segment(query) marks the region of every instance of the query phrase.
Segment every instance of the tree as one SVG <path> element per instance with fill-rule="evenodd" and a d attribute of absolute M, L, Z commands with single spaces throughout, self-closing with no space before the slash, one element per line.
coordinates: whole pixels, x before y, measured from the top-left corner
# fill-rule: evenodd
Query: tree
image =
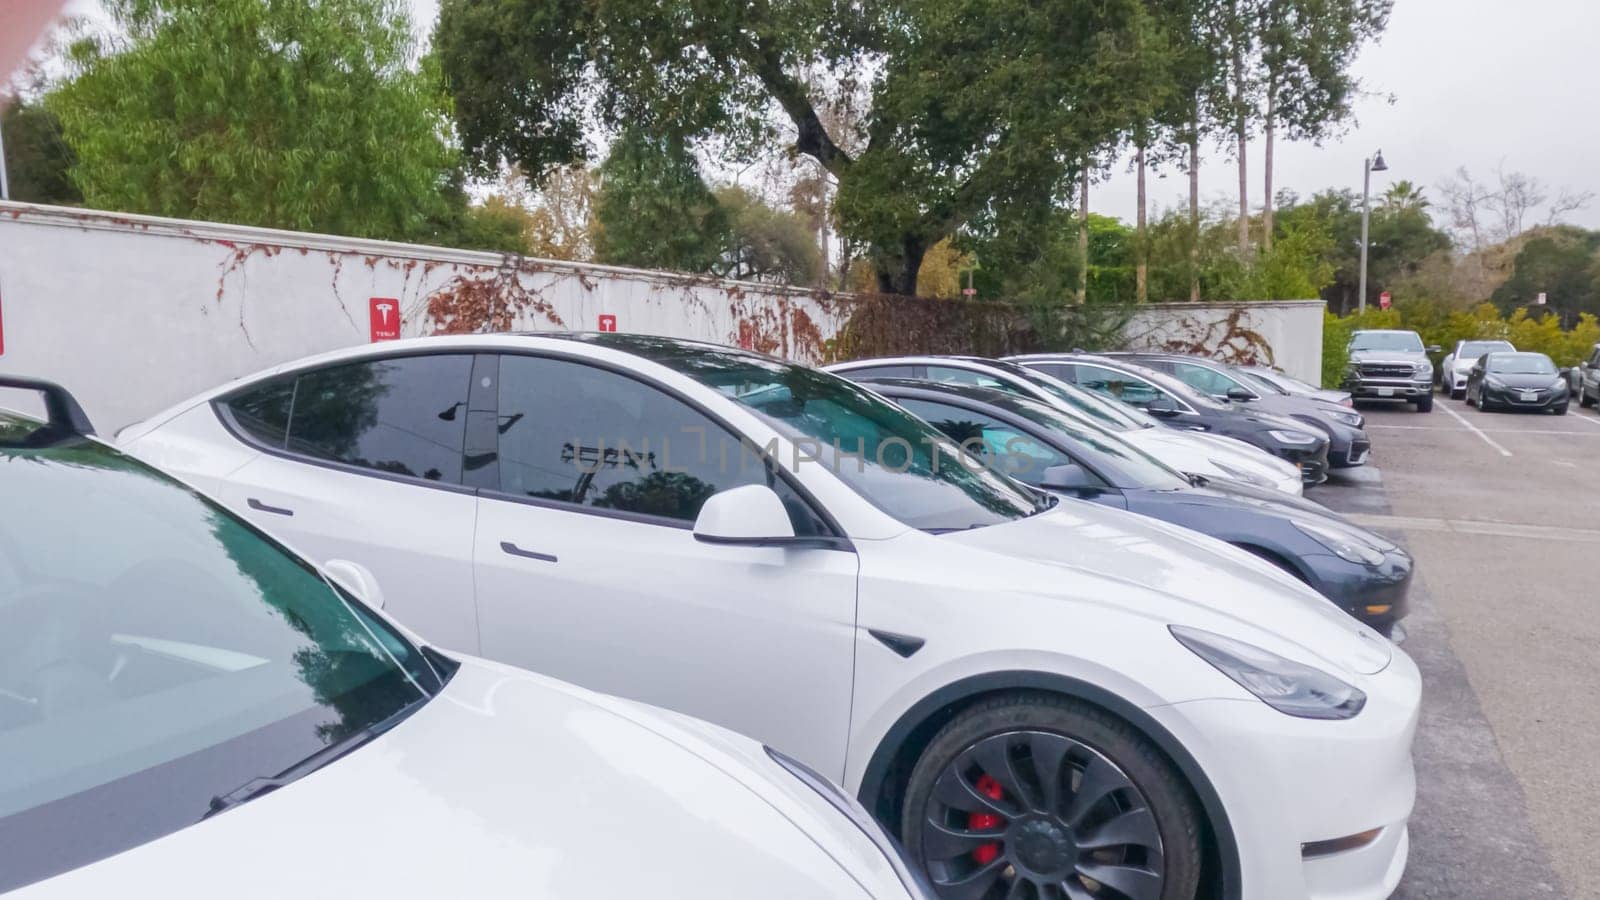
<path fill-rule="evenodd" d="M 529 215 L 528 240 L 531 255 L 562 260 L 585 261 L 595 258 L 599 229 L 596 206 L 598 199 L 598 172 L 583 166 L 571 166 L 551 170 L 535 192 Z"/>
<path fill-rule="evenodd" d="M 5 162 L 11 199 L 23 202 L 51 204 L 78 204 L 84 199 L 67 175 L 76 157 L 63 137 L 59 120 L 40 104 L 25 102 L 19 98 L 0 107 L 0 131 L 4 137 Z"/>
<path fill-rule="evenodd" d="M 1322 292 L 1323 300 L 1343 314 L 1356 307 L 1356 296 L 1359 290 L 1360 198 L 1346 190 L 1317 193 L 1308 202 L 1285 208 L 1276 222 L 1280 239 L 1289 229 L 1313 224 L 1330 238 L 1324 258 L 1333 268 L 1331 283 Z M 1368 270 L 1369 305 L 1375 303 L 1376 295 L 1417 272 L 1426 259 L 1451 247 L 1449 236 L 1435 227 L 1425 210 L 1416 208 L 1392 208 L 1380 206 L 1371 216 Z"/>
<path fill-rule="evenodd" d="M 868 245 L 881 290 L 912 294 L 922 258 L 930 247 L 996 207 L 1027 203 L 1042 208 L 1062 199 L 1077 175 L 1078 161 L 1109 147 L 1137 121 L 1135 99 L 1147 91 L 1161 61 L 1146 51 L 1154 25 L 1139 0 L 997 0 L 974 12 L 965 0 L 855 4 L 742 0 L 444 0 L 434 41 L 455 93 L 458 129 L 467 153 L 485 169 L 514 161 L 533 174 L 585 157 L 593 125 L 691 141 L 716 137 L 737 157 L 781 147 L 813 159 L 839 183 L 834 207 L 845 237 Z M 869 72 L 871 101 L 858 152 L 825 125 L 803 75 L 810 71 L 836 83 Z"/>
<path fill-rule="evenodd" d="M 601 227 L 596 248 L 597 260 L 607 263 L 698 272 L 712 272 L 722 261 L 731 236 L 727 214 L 702 178 L 697 164 L 681 140 L 653 138 L 638 130 L 628 130 L 620 136 L 600 170 L 600 190 L 596 204 L 596 217 Z"/>
<path fill-rule="evenodd" d="M 1600 271 L 1597 267 L 1596 253 L 1600 246 L 1600 232 L 1592 232 L 1568 226 L 1542 230 L 1529 238 L 1515 256 L 1513 275 L 1493 293 L 1493 302 L 1506 312 L 1511 314 L 1517 307 L 1535 304 L 1539 293 L 1547 294 L 1547 307 L 1567 323 L 1576 322 L 1580 313 L 1600 314 Z"/>
<path fill-rule="evenodd" d="M 1459 168 L 1453 177 L 1439 187 L 1445 197 L 1449 219 L 1459 238 L 1472 250 L 1479 250 L 1491 242 L 1509 241 L 1524 233 L 1537 210 L 1548 204 L 1545 226 L 1557 226 L 1566 214 L 1586 208 L 1591 204 L 1595 196 L 1592 191 L 1575 191 L 1561 187 L 1552 200 L 1548 187 L 1539 179 L 1507 168 L 1503 162 L 1496 168 L 1493 184 L 1476 180 L 1465 167 Z"/>
<path fill-rule="evenodd" d="M 1407 180 L 1399 180 L 1392 184 L 1384 193 L 1380 199 L 1380 206 L 1385 212 L 1400 213 L 1413 211 L 1424 212 L 1430 207 L 1430 202 L 1425 196 L 1425 192 L 1423 188 Z"/>
<path fill-rule="evenodd" d="M 1274 146 L 1280 126 L 1290 140 L 1322 140 L 1351 116 L 1351 101 L 1361 86 L 1350 70 L 1358 50 L 1385 30 L 1393 0 L 1271 0 L 1257 7 L 1259 27 L 1263 140 L 1264 198 L 1262 220 L 1263 248 L 1271 249 L 1274 235 Z"/>
<path fill-rule="evenodd" d="M 46 97 L 77 157 L 70 175 L 92 207 L 382 238 L 422 238 L 444 215 L 454 155 L 445 138 L 444 98 L 435 80 L 411 67 L 413 40 L 402 0 L 106 0 L 115 35 L 80 41 L 70 51 L 75 77 Z"/>
<path fill-rule="evenodd" d="M 802 214 L 775 208 L 744 188 L 729 185 L 714 192 L 716 200 L 729 221 L 729 234 L 725 257 L 717 273 L 730 278 L 794 285 L 810 285 L 816 278 L 823 263 L 809 221 Z"/>

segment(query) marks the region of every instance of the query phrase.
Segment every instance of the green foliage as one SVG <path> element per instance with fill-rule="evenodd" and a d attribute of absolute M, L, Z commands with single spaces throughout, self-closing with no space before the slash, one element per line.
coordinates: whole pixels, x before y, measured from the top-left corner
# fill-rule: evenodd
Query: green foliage
<path fill-rule="evenodd" d="M 1321 256 L 1333 271 L 1318 293 L 1332 308 L 1344 312 L 1358 307 L 1361 218 L 1361 199 L 1350 191 L 1325 191 L 1314 196 L 1309 202 L 1290 204 L 1278 213 L 1275 224 L 1279 241 L 1287 240 L 1296 229 L 1318 229 L 1329 240 Z M 1434 226 L 1424 207 L 1412 201 L 1374 206 L 1370 214 L 1367 304 L 1373 307 L 1382 291 L 1395 289 L 1404 279 L 1417 273 L 1424 261 L 1434 254 L 1448 250 L 1451 245 L 1448 235 Z"/>
<path fill-rule="evenodd" d="M 1291 221 L 1285 225 L 1271 250 L 1259 252 L 1249 259 L 1241 261 L 1231 254 L 1213 261 L 1202 281 L 1214 284 L 1217 298 L 1235 300 L 1284 300 L 1317 298 L 1333 280 L 1333 266 L 1328 260 L 1333 244 L 1321 224 L 1315 221 Z"/>
<path fill-rule="evenodd" d="M 806 218 L 795 212 L 775 208 L 745 189 L 735 186 L 717 189 L 714 197 L 730 222 L 728 242 L 718 274 L 731 278 L 797 285 L 809 285 L 815 282 L 823 264 L 816 234 Z"/>
<path fill-rule="evenodd" d="M 967 0 L 849 4 L 811 0 L 781 4 L 741 0 L 444 0 L 435 42 L 455 97 L 457 124 L 466 152 L 482 167 L 514 161 L 532 175 L 586 156 L 585 135 L 601 128 L 638 130 L 657 139 L 717 139 L 733 158 L 750 159 L 779 148 L 814 158 L 839 183 L 835 210 L 844 239 L 869 245 L 881 289 L 910 294 L 926 250 L 994 209 L 1014 206 L 1046 211 L 1065 194 L 1083 160 L 1110 146 L 1142 120 L 1146 99 L 1165 78 L 1162 34 L 1141 0 L 995 0 L 976 8 Z M 870 78 L 871 115 L 854 133 L 829 133 L 817 97 L 831 85 L 856 84 Z"/>
<path fill-rule="evenodd" d="M 638 130 L 628 130 L 618 139 L 600 170 L 601 185 L 596 205 L 596 216 L 601 228 L 596 244 L 597 260 L 607 263 L 708 273 L 721 263 L 730 238 L 729 218 L 702 178 L 695 160 L 680 139 L 651 137 Z"/>
<path fill-rule="evenodd" d="M 461 203 L 452 205 L 452 211 L 430 242 L 458 248 L 527 255 L 531 252 L 530 233 L 532 224 L 529 212 L 499 196 L 492 196 L 480 204 Z"/>
<path fill-rule="evenodd" d="M 1321 386 L 1330 389 L 1337 389 L 1343 384 L 1350 361 L 1349 347 L 1354 328 L 1351 318 L 1341 318 L 1325 310 L 1323 330 Z"/>
<path fill-rule="evenodd" d="M 1483 303 L 1469 310 L 1453 310 L 1429 300 L 1403 300 L 1387 311 L 1369 307 L 1366 313 L 1340 317 L 1329 314 L 1324 326 L 1324 384 L 1336 384 L 1345 364 L 1329 357 L 1336 347 L 1341 354 L 1353 330 L 1392 328 L 1416 330 L 1427 345 L 1437 345 L 1442 349 L 1435 360 L 1436 365 L 1460 340 L 1506 339 L 1520 350 L 1545 353 L 1559 366 L 1569 367 L 1588 357 L 1600 339 L 1600 319 L 1589 313 L 1579 313 L 1572 327 L 1564 329 L 1557 315 L 1531 313 L 1526 309 L 1518 309 L 1505 317 L 1492 303 Z"/>
<path fill-rule="evenodd" d="M 1516 307 L 1536 303 L 1538 293 L 1547 293 L 1548 308 L 1567 321 L 1574 321 L 1580 313 L 1600 313 L 1600 267 L 1597 263 L 1597 251 L 1600 247 L 1600 232 L 1591 232 L 1568 226 L 1561 226 L 1543 231 L 1527 239 L 1515 257 L 1513 275 L 1493 293 L 1492 299 L 1502 310 L 1513 311 Z"/>
<path fill-rule="evenodd" d="M 59 120 L 40 104 L 13 100 L 0 109 L 0 130 L 4 139 L 5 162 L 11 199 L 24 202 L 52 204 L 74 204 L 82 202 L 82 195 L 69 179 L 68 172 L 75 156 L 63 137 Z"/>
<path fill-rule="evenodd" d="M 455 158 L 446 140 L 446 103 L 435 79 L 411 67 L 413 42 L 403 0 L 109 0 L 104 4 L 118 36 L 80 42 L 71 50 L 75 76 L 46 98 L 78 158 L 70 173 L 89 205 L 111 209 L 379 238 L 428 239 L 450 215 L 445 195 Z"/>

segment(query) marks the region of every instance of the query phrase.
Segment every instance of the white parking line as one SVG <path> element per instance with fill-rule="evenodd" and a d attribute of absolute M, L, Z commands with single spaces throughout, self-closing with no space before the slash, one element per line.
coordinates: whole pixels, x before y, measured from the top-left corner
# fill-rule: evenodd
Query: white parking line
<path fill-rule="evenodd" d="M 1600 419 L 1595 419 L 1580 413 L 1573 417 L 1592 426 L 1600 427 Z"/>
<path fill-rule="evenodd" d="M 1468 421 L 1448 405 L 1442 405 L 1438 407 L 1443 410 L 1458 421 L 1462 426 L 1478 436 L 1489 445 L 1496 450 L 1504 457 L 1509 458 L 1513 456 L 1512 452 L 1508 450 Z"/>
<path fill-rule="evenodd" d="M 1571 435 L 1582 436 L 1586 434 L 1593 436 L 1600 437 L 1600 432 L 1589 432 L 1549 429 L 1501 429 L 1489 428 L 1481 430 L 1483 434 L 1553 435 Z M 1425 426 L 1394 425 L 1369 423 L 1364 427 L 1368 430 L 1381 429 L 1422 431 L 1445 432 L 1452 432 L 1457 429 Z M 1600 421 L 1595 421 L 1596 427 L 1600 427 Z"/>

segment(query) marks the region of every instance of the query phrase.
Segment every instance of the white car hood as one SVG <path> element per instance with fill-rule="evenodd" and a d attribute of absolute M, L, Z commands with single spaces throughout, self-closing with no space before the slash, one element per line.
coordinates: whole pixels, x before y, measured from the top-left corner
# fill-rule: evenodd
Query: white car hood
<path fill-rule="evenodd" d="M 1254 473 L 1281 489 L 1293 485 L 1291 493 L 1300 494 L 1302 481 L 1300 472 L 1295 467 L 1252 446 L 1229 438 L 1168 428 L 1146 428 L 1124 432 L 1121 436 L 1131 443 L 1184 472 L 1231 479 L 1236 476 L 1217 468 L 1213 460 L 1225 463 L 1235 468 Z"/>
<path fill-rule="evenodd" d="M 441 695 L 377 740 L 275 792 L 121 854 L 20 889 L 17 900 L 158 895 L 169 900 L 365 897 L 416 900 L 451 897 L 571 900 L 646 896 L 745 899 L 753 894 L 798 898 L 869 897 L 824 847 L 828 835 L 807 834 L 790 817 L 814 827 L 816 818 L 722 749 L 695 740 L 684 721 L 504 667 L 467 661 Z"/>
<path fill-rule="evenodd" d="M 943 539 L 1061 568 L 1066 576 L 1076 571 L 1158 592 L 1178 607 L 1172 623 L 1216 631 L 1292 658 L 1315 657 L 1327 665 L 1361 676 L 1383 671 L 1392 657 L 1392 644 L 1311 589 L 1267 563 L 1229 545 L 1181 527 L 1085 501 L 1063 500 L 1052 510 L 1014 522 L 945 535 Z M 1194 619 L 1182 619 L 1184 605 L 1194 609 Z"/>

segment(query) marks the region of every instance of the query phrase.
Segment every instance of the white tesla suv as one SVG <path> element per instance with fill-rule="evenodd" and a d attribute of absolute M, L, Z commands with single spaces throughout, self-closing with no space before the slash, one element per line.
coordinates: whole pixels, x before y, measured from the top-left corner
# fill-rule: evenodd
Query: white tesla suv
<path fill-rule="evenodd" d="M 128 449 L 209 489 L 319 558 L 356 560 L 378 573 L 394 615 L 433 641 L 713 721 L 763 741 L 843 785 L 898 835 L 941 897 L 1046 897 L 1190 900 L 1201 888 L 1248 900 L 1385 898 L 1404 870 L 1415 785 L 1410 752 L 1419 706 L 1419 672 L 1404 653 L 1277 569 L 1205 536 L 1096 505 L 1053 499 L 979 468 L 942 434 L 874 394 L 834 375 L 742 351 L 664 338 L 606 334 L 438 337 L 349 349 L 292 363 L 199 396 L 122 433 Z"/>
<path fill-rule="evenodd" d="M 337 563 L 348 589 L 182 485 L 90 438 L 80 411 L 45 423 L 0 413 L 0 662 L 0 893 L 23 900 L 371 897 L 571 898 L 666 897 L 921 900 L 927 896 L 894 845 L 860 805 L 799 764 L 717 727 L 472 657 L 438 652 L 373 610 L 377 582 L 357 565 Z M 77 409 L 59 388 L 47 389 L 58 412 Z"/>
<path fill-rule="evenodd" d="M 1247 443 L 1231 438 L 1171 427 L 1139 409 L 1107 399 L 1041 371 L 1010 361 L 970 357 L 933 355 L 858 360 L 826 366 L 825 370 L 857 380 L 876 377 L 907 377 L 993 388 L 1044 403 L 1078 419 L 1109 429 L 1177 471 L 1217 479 L 1233 480 L 1302 497 L 1304 489 L 1302 473 L 1293 465 Z"/>

